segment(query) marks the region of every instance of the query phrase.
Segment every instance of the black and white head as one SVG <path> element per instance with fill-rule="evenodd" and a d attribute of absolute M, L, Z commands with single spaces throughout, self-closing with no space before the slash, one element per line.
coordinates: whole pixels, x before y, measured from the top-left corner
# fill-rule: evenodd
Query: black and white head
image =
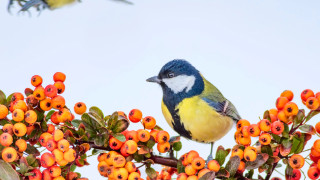
<path fill-rule="evenodd" d="M 188 62 L 184 60 L 177 59 L 169 62 L 163 66 L 158 75 L 147 79 L 148 82 L 153 82 L 158 83 L 162 87 L 163 91 L 164 99 L 168 98 L 175 101 L 180 101 L 184 98 L 189 97 L 196 95 L 201 94 L 204 88 L 204 83 L 199 71 L 193 66 Z M 174 102 L 177 103 L 179 102 Z"/>

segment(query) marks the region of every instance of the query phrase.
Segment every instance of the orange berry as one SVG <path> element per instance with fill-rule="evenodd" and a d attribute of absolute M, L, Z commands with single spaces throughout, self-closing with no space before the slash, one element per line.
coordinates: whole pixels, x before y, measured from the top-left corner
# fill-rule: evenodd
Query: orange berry
<path fill-rule="evenodd" d="M 241 135 L 244 137 L 249 137 L 250 135 L 249 129 L 250 131 L 249 127 L 251 126 L 243 126 L 241 130 Z"/>
<path fill-rule="evenodd" d="M 53 179 L 54 180 L 64 180 L 66 179 L 62 176 L 59 176 Z M 80 177 L 79 180 L 81 179 Z"/>
<path fill-rule="evenodd" d="M 50 98 L 46 98 L 40 101 L 40 108 L 44 111 L 48 111 L 52 109 L 52 100 Z"/>
<path fill-rule="evenodd" d="M 187 180 L 188 176 L 186 173 L 180 173 L 179 175 L 178 173 L 177 180 Z"/>
<path fill-rule="evenodd" d="M 34 125 L 31 125 L 27 126 L 27 135 L 31 135 L 31 134 L 35 128 L 35 126 Z"/>
<path fill-rule="evenodd" d="M 42 133 L 39 138 L 39 143 L 40 141 L 41 146 L 46 147 L 47 145 L 48 140 L 53 139 L 53 135 L 47 132 L 43 133 Z"/>
<path fill-rule="evenodd" d="M 320 122 L 318 122 L 315 126 L 315 128 L 318 134 L 319 132 L 320 134 Z"/>
<path fill-rule="evenodd" d="M 285 113 L 285 112 L 286 111 L 283 110 L 279 111 L 277 118 L 281 121 L 287 124 L 290 120 L 289 119 Z"/>
<path fill-rule="evenodd" d="M 160 143 L 164 143 L 169 141 L 170 140 L 170 136 L 168 132 L 164 131 L 159 131 L 156 138 L 156 142 Z"/>
<path fill-rule="evenodd" d="M 293 102 L 289 102 L 285 105 L 284 109 L 284 113 L 287 115 L 285 116 L 294 116 L 298 114 L 299 110 L 297 105 Z"/>
<path fill-rule="evenodd" d="M 24 100 L 24 97 L 22 93 L 17 92 L 13 94 L 11 98 L 11 101 L 14 101 L 12 102 L 20 100 Z"/>
<path fill-rule="evenodd" d="M 39 87 L 36 87 L 33 93 L 34 97 L 38 100 L 42 100 L 45 99 L 45 95 L 44 88 L 41 86 L 37 86 Z"/>
<path fill-rule="evenodd" d="M 128 171 L 129 173 L 136 172 L 137 168 L 135 164 L 132 162 L 130 161 L 126 163 L 125 167 Z"/>
<path fill-rule="evenodd" d="M 199 157 L 199 153 L 196 151 L 192 150 L 187 154 L 186 159 L 187 157 L 187 161 L 190 165 L 194 159 L 198 157 Z"/>
<path fill-rule="evenodd" d="M 134 109 L 130 111 L 129 116 L 129 120 L 134 123 L 135 123 L 139 122 L 142 118 L 142 112 L 138 109 Z"/>
<path fill-rule="evenodd" d="M 320 157 L 320 152 L 319 152 L 316 150 L 315 149 L 313 146 L 311 149 L 311 153 L 310 151 L 311 155 L 313 155 L 315 157 Z"/>
<path fill-rule="evenodd" d="M 3 146 L 10 146 L 13 142 L 13 138 L 11 134 L 7 133 L 4 133 L 0 135 L 0 144 Z"/>
<path fill-rule="evenodd" d="M 169 151 L 170 149 L 170 143 L 169 142 L 165 142 L 163 143 L 159 143 L 157 144 L 157 148 L 160 153 L 164 153 Z"/>
<path fill-rule="evenodd" d="M 53 137 L 54 141 L 58 142 L 59 141 L 63 139 L 64 135 L 62 131 L 58 129 L 53 132 Z"/>
<path fill-rule="evenodd" d="M 240 161 L 239 168 L 238 166 L 237 172 L 241 174 L 245 171 L 245 163 L 242 161 Z"/>
<path fill-rule="evenodd" d="M 21 123 L 16 123 L 15 125 L 14 123 L 13 130 L 14 134 L 19 137 L 24 136 L 26 134 L 27 130 L 27 128 L 25 124 Z"/>
<path fill-rule="evenodd" d="M 139 180 L 140 178 L 140 174 L 136 172 L 134 172 L 130 173 L 130 175 L 128 176 L 128 180 Z"/>
<path fill-rule="evenodd" d="M 150 131 L 151 138 L 152 136 L 156 142 L 156 140 L 157 136 L 160 131 L 156 129 L 154 129 Z"/>
<path fill-rule="evenodd" d="M 109 144 L 110 148 L 112 148 L 114 150 L 119 150 L 123 144 L 124 143 L 114 137 L 111 137 L 109 140 Z"/>
<path fill-rule="evenodd" d="M 198 177 L 196 175 L 192 175 L 188 177 L 187 180 L 198 180 Z"/>
<path fill-rule="evenodd" d="M 61 108 L 63 109 L 60 109 L 57 115 L 57 118 L 59 122 L 64 122 L 71 121 L 72 119 L 72 115 L 70 111 L 66 108 Z"/>
<path fill-rule="evenodd" d="M 126 163 L 126 158 L 125 160 L 124 156 L 120 155 L 115 155 L 113 159 L 113 166 L 116 167 L 124 167 Z"/>
<path fill-rule="evenodd" d="M 271 126 L 271 132 L 274 134 L 279 135 L 283 132 L 284 128 L 284 127 L 283 123 L 279 121 L 276 121 L 272 123 Z"/>
<path fill-rule="evenodd" d="M 205 160 L 203 158 L 199 157 L 195 158 L 194 159 L 192 162 L 192 167 L 197 170 L 203 169 L 205 165 Z"/>
<path fill-rule="evenodd" d="M 244 159 L 247 161 L 255 161 L 257 156 L 257 152 L 256 148 L 252 147 L 253 146 L 249 146 L 245 148 L 244 153 Z"/>
<path fill-rule="evenodd" d="M 156 121 L 152 116 L 148 116 L 144 118 L 143 118 L 142 122 L 143 126 L 147 129 L 153 129 L 156 125 Z"/>
<path fill-rule="evenodd" d="M 238 121 L 237 124 L 237 130 L 241 130 L 242 128 L 242 127 L 246 126 L 250 126 L 250 122 L 244 119 L 242 119 Z"/>
<path fill-rule="evenodd" d="M 115 180 L 124 180 L 128 179 L 128 175 L 129 175 L 127 170 L 124 168 L 118 168 L 120 169 L 115 169 L 114 174 Z"/>
<path fill-rule="evenodd" d="M 42 167 L 47 168 L 48 168 L 54 165 L 56 161 L 55 162 L 55 158 L 51 153 L 45 152 L 47 153 L 42 154 L 41 159 L 41 163 Z"/>
<path fill-rule="evenodd" d="M 260 130 L 266 132 L 270 131 L 271 127 L 271 122 L 270 121 L 266 119 L 262 119 L 259 124 L 259 126 Z"/>
<path fill-rule="evenodd" d="M 52 98 L 56 96 L 57 94 L 57 89 L 54 85 L 50 84 L 51 85 L 47 85 L 45 88 L 45 92 L 44 90 L 45 93 L 45 96 Z"/>
<path fill-rule="evenodd" d="M 260 135 L 259 138 L 259 142 L 263 145 L 269 145 L 271 141 L 271 135 L 267 133 L 264 133 Z"/>
<path fill-rule="evenodd" d="M 289 101 L 288 98 L 284 97 L 280 97 L 278 98 L 277 98 L 276 102 L 276 106 L 278 110 L 282 110 Z"/>
<path fill-rule="evenodd" d="M 244 154 L 243 150 L 238 147 L 234 147 L 232 150 L 231 157 L 237 156 L 241 159 L 243 159 Z"/>
<path fill-rule="evenodd" d="M 249 127 L 249 132 L 250 136 L 255 137 L 259 136 L 260 132 L 259 126 L 256 124 L 251 124 Z"/>
<path fill-rule="evenodd" d="M 52 123 L 56 124 L 57 125 L 60 123 L 58 119 L 58 117 L 57 117 L 59 112 L 57 112 L 59 111 L 55 112 L 52 114 L 51 119 Z"/>
<path fill-rule="evenodd" d="M 35 111 L 31 110 L 27 111 L 24 115 L 25 121 L 30 124 L 32 124 L 36 122 L 37 120 L 37 115 Z"/>
<path fill-rule="evenodd" d="M 61 168 L 58 166 L 51 166 L 49 169 L 49 170 L 51 177 L 55 178 L 56 177 L 60 176 L 61 174 Z"/>
<path fill-rule="evenodd" d="M 57 93 L 60 94 L 62 94 L 65 90 L 65 86 L 63 82 L 59 81 L 58 81 L 54 83 L 54 85 L 57 89 Z"/>
<path fill-rule="evenodd" d="M 49 139 L 47 142 L 46 146 L 47 150 L 52 151 L 57 148 L 57 144 L 53 139 Z"/>
<path fill-rule="evenodd" d="M 100 174 L 100 175 L 104 176 L 107 175 L 107 171 L 109 167 L 107 163 L 104 161 L 102 161 L 98 163 L 98 170 Z"/>
<path fill-rule="evenodd" d="M 85 103 L 81 102 L 79 102 L 75 104 L 74 109 L 75 113 L 79 115 L 81 115 L 86 112 L 87 107 L 86 107 Z"/>
<path fill-rule="evenodd" d="M 107 153 L 100 153 L 97 158 L 98 162 L 105 161 L 106 159 Z"/>
<path fill-rule="evenodd" d="M 56 162 L 60 162 L 59 161 L 61 162 L 62 161 L 64 157 L 63 158 L 64 154 L 64 153 L 58 149 L 54 149 L 52 152 L 52 153 L 54 156 Z"/>
<path fill-rule="evenodd" d="M 114 151 L 111 151 L 107 153 L 106 160 L 105 160 L 109 166 L 112 166 L 113 164 L 113 160 L 116 155 L 118 155 L 118 153 Z"/>
<path fill-rule="evenodd" d="M 76 153 L 75 150 L 70 148 L 71 149 L 69 149 L 64 152 L 64 159 L 68 161 L 69 162 L 73 162 L 74 161 L 76 157 Z"/>
<path fill-rule="evenodd" d="M 198 173 L 198 178 L 200 178 L 207 173 L 211 171 L 210 170 L 205 168 L 205 169 L 200 170 Z"/>
<path fill-rule="evenodd" d="M 136 143 L 139 142 L 138 134 L 137 131 L 131 130 L 133 131 L 128 131 L 125 136 L 126 136 L 126 137 L 127 142 L 128 140 L 132 140 L 136 142 Z"/>
<path fill-rule="evenodd" d="M 239 135 L 238 138 L 239 145 L 240 144 L 246 146 L 246 145 L 250 145 L 251 143 L 251 137 L 244 137 L 243 135 Z"/>
<path fill-rule="evenodd" d="M 207 168 L 212 171 L 217 172 L 220 170 L 220 166 L 218 162 L 219 161 L 214 160 L 210 160 L 207 165 Z"/>
<path fill-rule="evenodd" d="M 187 160 L 187 153 L 183 155 L 180 157 L 181 163 L 182 161 L 183 166 L 185 166 L 189 164 Z"/>
<path fill-rule="evenodd" d="M 24 152 L 27 148 L 27 142 L 23 139 L 18 139 L 15 143 L 16 146 L 19 152 Z"/>
<path fill-rule="evenodd" d="M 23 121 L 24 119 L 24 111 L 20 109 L 15 109 L 12 114 L 12 119 L 17 122 Z"/>
<path fill-rule="evenodd" d="M 50 174 L 49 169 L 45 169 L 44 171 L 43 169 L 42 176 L 42 180 L 52 180 L 53 179 Z"/>
<path fill-rule="evenodd" d="M 309 97 L 306 102 L 306 106 L 311 110 L 315 110 L 318 109 L 320 104 L 318 99 L 314 97 Z"/>
<path fill-rule="evenodd" d="M 60 109 L 64 107 L 65 105 L 65 100 L 62 96 L 58 95 L 53 98 L 52 99 L 51 104 L 52 102 L 52 107 L 56 109 Z"/>
<path fill-rule="evenodd" d="M 132 140 L 129 140 L 125 142 L 124 147 L 125 149 L 128 154 L 134 154 L 137 150 L 138 146 L 136 142 Z"/>
<path fill-rule="evenodd" d="M 61 139 L 58 143 L 58 149 L 62 151 L 63 152 L 65 152 L 69 150 L 69 146 L 70 146 L 69 142 L 65 139 Z"/>
<path fill-rule="evenodd" d="M 301 169 L 304 165 L 305 161 L 303 157 L 302 156 L 298 154 L 295 154 L 291 156 L 289 160 L 289 165 L 294 169 Z"/>
<path fill-rule="evenodd" d="M 316 151 L 320 153 L 320 139 L 318 139 L 314 142 L 313 146 Z"/>
<path fill-rule="evenodd" d="M 315 96 L 313 91 L 309 89 L 305 89 L 307 90 L 302 91 L 301 96 L 302 101 L 305 102 L 306 102 L 309 97 L 314 97 Z"/>
<path fill-rule="evenodd" d="M 0 104 L 0 119 L 4 119 L 8 114 L 8 108 L 4 105 Z"/>
<path fill-rule="evenodd" d="M 38 75 L 33 75 L 35 76 L 32 76 L 31 80 L 31 84 L 35 87 L 40 86 L 42 83 L 42 77 Z"/>
<path fill-rule="evenodd" d="M 2 129 L 2 130 L 4 133 L 8 133 L 12 135 L 13 135 L 13 125 L 11 124 L 5 124 Z"/>
<path fill-rule="evenodd" d="M 34 169 L 31 171 L 31 175 L 28 176 L 29 180 L 42 180 L 42 174 L 40 170 L 38 169 Z"/>
<path fill-rule="evenodd" d="M 185 168 L 185 172 L 188 176 L 195 175 L 197 171 L 196 168 L 195 170 L 191 164 L 188 164 Z"/>
<path fill-rule="evenodd" d="M 16 150 L 14 148 L 10 147 L 5 147 L 2 151 L 2 159 L 7 162 L 12 162 L 16 160 L 18 156 Z"/>
<path fill-rule="evenodd" d="M 64 73 L 60 72 L 56 72 L 53 77 L 54 82 L 55 82 L 59 81 L 64 82 L 66 78 L 66 75 Z"/>
<path fill-rule="evenodd" d="M 60 160 L 62 161 L 57 161 L 57 164 L 61 166 L 66 166 L 68 163 L 68 161 L 64 159 Z"/>
<path fill-rule="evenodd" d="M 286 90 L 282 92 L 280 96 L 282 97 L 286 97 L 289 101 L 293 101 L 292 100 L 294 96 L 293 92 L 290 90 Z"/>
<path fill-rule="evenodd" d="M 143 129 L 137 131 L 138 133 L 138 137 L 139 141 L 143 142 L 147 142 L 150 138 L 150 134 L 149 131 L 145 130 L 141 130 Z"/>
<path fill-rule="evenodd" d="M 308 177 L 313 180 L 315 180 L 319 178 L 320 174 L 320 172 L 316 166 L 311 166 L 308 170 Z"/>
<path fill-rule="evenodd" d="M 55 131 L 55 126 L 51 124 L 48 124 L 48 128 L 47 132 L 51 134 Z"/>

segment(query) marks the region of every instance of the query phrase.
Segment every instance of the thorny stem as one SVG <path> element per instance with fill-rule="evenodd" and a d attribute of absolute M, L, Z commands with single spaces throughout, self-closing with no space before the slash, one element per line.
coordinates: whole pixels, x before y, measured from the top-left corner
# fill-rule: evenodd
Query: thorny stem
<path fill-rule="evenodd" d="M 265 180 L 269 180 L 278 163 L 279 162 L 275 163 L 274 162 L 272 169 L 271 170 L 267 175 L 265 179 Z"/>

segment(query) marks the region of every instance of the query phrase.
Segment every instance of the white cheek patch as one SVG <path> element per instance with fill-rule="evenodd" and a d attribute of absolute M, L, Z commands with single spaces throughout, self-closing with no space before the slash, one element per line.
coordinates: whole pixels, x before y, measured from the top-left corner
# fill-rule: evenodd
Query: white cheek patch
<path fill-rule="evenodd" d="M 191 90 L 195 82 L 195 76 L 180 75 L 172 78 L 165 78 L 161 80 L 176 94 L 182 92 L 184 89 L 186 92 L 186 93 Z"/>

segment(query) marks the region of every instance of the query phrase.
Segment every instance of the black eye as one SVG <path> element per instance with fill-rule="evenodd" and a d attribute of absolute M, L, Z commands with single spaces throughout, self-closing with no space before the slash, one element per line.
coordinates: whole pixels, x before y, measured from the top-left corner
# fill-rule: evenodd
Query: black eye
<path fill-rule="evenodd" d="M 174 77 L 174 73 L 172 72 L 171 72 L 167 74 L 168 79 L 169 78 L 173 78 Z"/>

